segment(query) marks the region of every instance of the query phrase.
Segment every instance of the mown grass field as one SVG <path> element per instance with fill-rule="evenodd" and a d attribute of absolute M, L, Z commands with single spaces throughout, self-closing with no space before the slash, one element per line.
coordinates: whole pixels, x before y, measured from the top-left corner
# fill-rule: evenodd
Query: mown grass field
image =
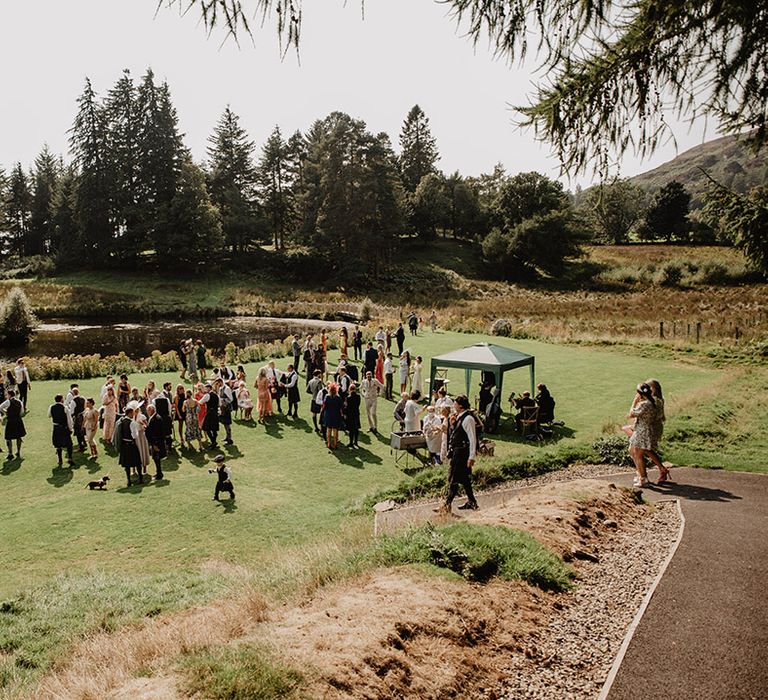
<path fill-rule="evenodd" d="M 0 651 L 0 677 L 10 684 L 20 673 L 35 676 L 71 640 L 93 628 L 111 629 L 128 621 L 216 597 L 242 573 L 253 575 L 279 597 L 323 573 L 313 569 L 316 555 L 328 547 L 344 548 L 346 541 L 364 542 L 372 536 L 370 517 L 353 508 L 367 497 L 411 477 L 396 466 L 386 438 L 362 433 L 359 451 L 343 447 L 330 454 L 310 426 L 307 394 L 303 394 L 299 420 L 276 416 L 265 426 L 235 422 L 235 446 L 225 449 L 237 492 L 237 501 L 212 503 L 214 476 L 207 473 L 214 453 L 184 452 L 165 461 L 165 481 L 126 488 L 116 457 L 101 446 L 98 461 L 78 455 L 76 468 L 57 468 L 46 411 L 55 393 L 63 392 L 69 383 L 35 382 L 33 386 L 22 460 L 4 462 L 0 468 L 2 546 L 0 550 Z M 557 414 L 566 424 L 558 439 L 540 446 L 522 442 L 506 422 L 497 437 L 496 462 L 587 443 L 604 433 L 614 434 L 630 404 L 635 384 L 652 375 L 660 380 L 667 396 L 669 442 L 664 455 L 676 462 L 765 472 L 767 372 L 762 368 L 719 369 L 666 359 L 637 357 L 618 351 L 427 330 L 423 336 L 407 339 L 406 346 L 424 358 L 426 379 L 430 356 L 477 342 L 499 342 L 536 356 L 537 380 L 547 382 L 557 401 Z M 530 387 L 526 368 L 506 374 L 504 396 Z M 24 653 L 33 658 L 29 668 L 14 668 L 13 653 L 20 639 L 36 640 Z M 113 477 L 107 492 L 88 492 L 85 482 L 104 472 Z M 392 422 L 390 402 L 379 400 L 380 430 L 386 434 Z M 101 379 L 80 382 L 86 396 L 97 395 Z M 464 390 L 463 372 L 450 375 L 452 394 Z M 133 375 L 130 380 L 143 387 L 150 375 Z M 156 375 L 156 382 L 179 379 L 171 375 Z M 256 367 L 248 366 L 249 378 L 254 378 Z"/>

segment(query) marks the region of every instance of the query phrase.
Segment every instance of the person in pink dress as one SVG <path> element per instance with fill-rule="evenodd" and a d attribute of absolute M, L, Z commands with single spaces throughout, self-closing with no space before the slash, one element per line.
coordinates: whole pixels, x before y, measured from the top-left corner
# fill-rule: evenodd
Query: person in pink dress
<path fill-rule="evenodd" d="M 108 442 L 111 442 L 113 437 L 118 407 L 118 400 L 113 386 L 109 386 L 102 403 L 104 420 L 103 425 L 103 439 Z"/>
<path fill-rule="evenodd" d="M 269 379 L 265 368 L 260 368 L 254 387 L 257 389 L 257 405 L 259 414 L 259 418 L 258 422 L 263 423 L 267 417 L 272 415 L 272 402 Z"/>
<path fill-rule="evenodd" d="M 201 431 L 205 419 L 206 409 L 206 403 L 200 403 L 200 400 L 206 392 L 202 383 L 197 383 L 195 386 L 195 392 L 194 399 L 199 403 L 198 410 L 198 420 Z"/>
<path fill-rule="evenodd" d="M 375 377 L 383 386 L 384 382 L 384 351 L 380 349 L 378 352 L 377 362 L 375 368 Z"/>

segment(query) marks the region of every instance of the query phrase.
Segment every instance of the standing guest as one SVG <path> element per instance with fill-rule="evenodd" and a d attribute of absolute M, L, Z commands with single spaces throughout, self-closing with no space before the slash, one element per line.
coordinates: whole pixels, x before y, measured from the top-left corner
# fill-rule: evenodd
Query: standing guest
<path fill-rule="evenodd" d="M 329 393 L 331 382 L 325 384 L 321 382 L 320 388 L 314 400 L 319 407 L 320 432 L 323 442 L 327 442 L 328 437 L 327 434 L 327 426 L 325 422 L 325 415 L 324 406 L 325 400 Z"/>
<path fill-rule="evenodd" d="M 405 352 L 401 354 L 399 362 L 399 369 L 400 389 L 401 393 L 406 392 L 409 377 L 411 360 L 409 351 L 406 350 Z"/>
<path fill-rule="evenodd" d="M 357 366 L 349 361 L 347 356 L 341 356 L 341 361 L 346 368 L 348 375 L 353 382 L 357 383 L 359 379 L 359 374 Z"/>
<path fill-rule="evenodd" d="M 361 425 L 360 416 L 360 408 L 361 398 L 354 383 L 349 387 L 349 392 L 344 407 L 344 417 L 349 439 L 349 447 L 358 447 L 359 434 Z"/>
<path fill-rule="evenodd" d="M 338 390 L 339 394 L 343 400 L 346 400 L 350 388 L 352 383 L 348 375 L 344 366 L 341 366 L 339 370 L 336 381 L 338 386 Z"/>
<path fill-rule="evenodd" d="M 405 407 L 410 398 L 408 393 L 402 391 L 400 401 L 396 404 L 393 413 L 395 420 L 399 421 L 401 430 L 405 430 Z"/>
<path fill-rule="evenodd" d="M 98 430 L 99 416 L 99 412 L 95 407 L 95 402 L 93 398 L 88 398 L 85 403 L 85 409 L 82 414 L 82 422 L 85 435 L 85 440 L 89 448 L 91 457 L 97 457 L 98 453 L 95 438 Z"/>
<path fill-rule="evenodd" d="M 161 460 L 167 456 L 166 443 L 166 429 L 163 419 L 156 410 L 155 406 L 149 405 L 147 409 L 148 418 L 145 433 L 152 459 L 155 465 L 155 472 L 154 479 L 158 481 L 163 479 L 163 473 L 161 464 Z"/>
<path fill-rule="evenodd" d="M 404 407 L 404 428 L 405 432 L 417 432 L 421 430 L 421 424 L 419 416 L 422 411 L 419 401 L 421 398 L 421 392 L 417 389 L 412 391 Z"/>
<path fill-rule="evenodd" d="M 374 336 L 374 341 L 378 344 L 385 344 L 386 335 L 383 326 L 379 326 Z"/>
<path fill-rule="evenodd" d="M 14 371 L 11 369 L 7 369 L 5 373 L 5 384 L 6 392 L 8 389 L 12 389 L 16 390 L 16 380 Z"/>
<path fill-rule="evenodd" d="M 220 398 L 209 381 L 205 385 L 205 392 L 199 402 L 206 410 L 202 428 L 210 442 L 209 447 L 213 449 L 218 447 L 217 441 L 217 437 L 219 429 L 219 418 Z"/>
<path fill-rule="evenodd" d="M 322 387 L 322 379 L 320 370 L 315 370 L 313 376 L 307 385 L 307 393 L 311 396 L 310 403 L 310 409 L 315 432 L 320 432 L 317 420 L 321 410 L 321 406 L 315 401 Z"/>
<path fill-rule="evenodd" d="M 224 455 L 220 454 L 213 459 L 218 466 L 214 469 L 208 471 L 217 473 L 217 480 L 213 500 L 218 501 L 220 500 L 219 496 L 221 492 L 229 492 L 231 501 L 235 499 L 235 493 L 231 478 L 231 471 L 225 463 L 225 459 Z"/>
<path fill-rule="evenodd" d="M 319 348 L 322 348 L 323 354 L 327 356 L 328 344 L 327 329 L 323 328 L 321 332 L 320 343 Z"/>
<path fill-rule="evenodd" d="M 348 355 L 348 332 L 346 327 L 342 327 L 340 333 L 340 351 L 341 355 Z"/>
<path fill-rule="evenodd" d="M 244 369 L 243 365 L 238 365 L 236 372 L 235 378 L 238 383 L 243 382 L 247 383 L 246 373 Z"/>
<path fill-rule="evenodd" d="M 197 441 L 198 445 L 199 451 L 203 451 L 202 438 L 202 433 L 199 422 L 198 415 L 199 408 L 198 403 L 191 390 L 187 390 L 182 408 L 185 422 L 185 437 L 188 445 L 191 449 L 193 441 Z"/>
<path fill-rule="evenodd" d="M 440 463 L 443 464 L 447 463 L 448 459 L 448 440 L 450 425 L 451 408 L 447 406 L 444 406 L 440 408 L 435 407 L 436 413 L 439 409 L 441 422 L 441 435 L 440 458 Z"/>
<path fill-rule="evenodd" d="M 112 442 L 115 428 L 115 423 L 118 410 L 118 400 L 115 391 L 114 386 L 111 385 L 107 387 L 106 395 L 103 400 L 102 405 L 104 422 L 103 425 L 103 439 L 108 443 Z"/>
<path fill-rule="evenodd" d="M 28 370 L 25 364 L 24 358 L 19 358 L 14 369 L 14 378 L 18 393 L 18 398 L 22 403 L 24 412 L 26 412 L 28 403 L 28 392 L 31 388 L 31 382 Z"/>
<path fill-rule="evenodd" d="M 235 372 L 227 367 L 224 359 L 222 359 L 219 364 L 218 371 L 218 376 L 224 381 L 229 381 L 235 378 Z"/>
<path fill-rule="evenodd" d="M 134 409 L 131 407 L 126 407 L 124 411 L 125 418 L 121 420 L 117 427 L 120 441 L 119 452 L 119 463 L 123 468 L 125 472 L 127 480 L 127 486 L 131 487 L 131 477 L 132 471 L 136 471 L 140 484 L 142 481 L 142 461 L 137 443 L 139 427 L 138 423 L 134 419 Z"/>
<path fill-rule="evenodd" d="M 201 379 L 205 380 L 206 376 L 207 362 L 206 354 L 207 350 L 201 339 L 197 339 L 196 342 L 195 349 L 197 368 Z"/>
<path fill-rule="evenodd" d="M 357 361 L 362 360 L 363 336 L 362 330 L 356 324 L 353 334 L 353 348 L 354 360 Z"/>
<path fill-rule="evenodd" d="M 471 472 L 475 460 L 477 444 L 476 429 L 476 420 L 473 414 L 469 411 L 470 405 L 468 398 L 463 395 L 458 395 L 455 400 L 456 415 L 450 429 L 448 441 L 449 445 L 448 454 L 450 461 L 447 495 L 444 504 L 437 511 L 445 513 L 451 513 L 452 502 L 458 493 L 459 485 L 463 486 L 467 496 L 468 502 L 458 508 L 462 510 L 477 510 L 478 506 L 471 484 L 472 479 Z"/>
<path fill-rule="evenodd" d="M 442 428 L 442 418 L 436 411 L 434 406 L 428 406 L 426 415 L 423 421 L 423 429 L 425 436 L 429 454 L 435 464 L 441 464 Z"/>
<path fill-rule="evenodd" d="M 238 386 L 237 399 L 238 406 L 243 413 L 244 419 L 248 421 L 252 420 L 253 402 L 249 391 L 247 388 L 245 381 L 240 381 Z"/>
<path fill-rule="evenodd" d="M 316 348 L 313 358 L 313 364 L 314 368 L 319 369 L 324 377 L 326 379 L 328 375 L 327 356 L 326 352 L 321 344 L 320 346 Z"/>
<path fill-rule="evenodd" d="M 200 429 L 203 430 L 203 426 L 207 409 L 207 404 L 200 402 L 206 392 L 203 384 L 198 382 L 195 386 L 195 399 L 198 403 L 197 412 L 197 416 Z"/>
<path fill-rule="evenodd" d="M 178 384 L 172 401 L 173 413 L 173 418 L 177 426 L 179 438 L 180 446 L 183 449 L 185 445 L 185 430 L 186 424 L 184 404 L 186 400 L 187 394 L 183 385 Z"/>
<path fill-rule="evenodd" d="M 7 460 L 14 459 L 13 448 L 13 441 L 16 441 L 17 450 L 16 455 L 19 459 L 21 456 L 20 452 L 22 439 L 26 434 L 26 432 L 23 420 L 24 407 L 20 399 L 16 397 L 14 390 L 8 390 L 6 398 L 0 406 L 0 412 L 6 415 L 5 436 L 8 452 Z"/>
<path fill-rule="evenodd" d="M 265 369 L 268 381 L 272 400 L 276 402 L 278 413 L 282 413 L 281 403 L 281 399 L 283 391 L 283 387 L 281 384 L 282 372 L 277 369 L 274 361 L 270 361 Z"/>
<path fill-rule="evenodd" d="M 234 396 L 231 389 L 228 384 L 218 379 L 214 382 L 214 387 L 217 391 L 219 400 L 219 423 L 224 426 L 226 436 L 224 442 L 227 446 L 233 444 L 231 425 L 232 427 L 232 408 L 234 404 Z"/>
<path fill-rule="evenodd" d="M 103 406 L 104 400 L 106 396 L 108 389 L 110 386 L 114 388 L 115 380 L 111 375 L 108 375 L 103 385 L 100 390 L 100 400 Z"/>
<path fill-rule="evenodd" d="M 83 415 L 86 406 L 85 398 L 80 395 L 78 386 L 72 389 L 72 399 L 70 407 L 72 414 L 74 425 L 74 434 L 78 443 L 78 451 L 82 453 L 86 448 L 85 431 L 83 423 Z"/>
<path fill-rule="evenodd" d="M 448 395 L 445 385 L 443 384 L 436 393 L 436 399 L 434 403 L 436 411 L 440 412 L 441 416 L 444 408 L 448 408 L 449 414 L 453 412 L 454 402 Z"/>
<path fill-rule="evenodd" d="M 395 333 L 395 339 L 397 344 L 398 350 L 398 356 L 402 356 L 405 337 L 405 332 L 402 323 L 399 323 L 397 329 Z"/>
<path fill-rule="evenodd" d="M 187 367 L 187 359 L 188 353 L 186 345 L 187 341 L 184 338 L 180 343 L 177 353 L 182 366 L 182 372 L 180 373 L 180 377 L 183 381 L 186 377 Z"/>
<path fill-rule="evenodd" d="M 385 345 L 385 349 L 388 354 L 391 350 L 392 338 L 392 333 L 391 328 L 387 325 L 385 339 L 386 340 Z"/>
<path fill-rule="evenodd" d="M 143 398 L 144 406 L 154 401 L 155 398 L 160 395 L 161 392 L 158 390 L 154 381 L 150 380 L 147 384 L 143 393 Z"/>
<path fill-rule="evenodd" d="M 421 391 L 423 383 L 422 375 L 423 365 L 423 360 L 421 356 L 417 356 L 415 361 L 412 366 L 412 371 L 411 388 Z"/>
<path fill-rule="evenodd" d="M 374 374 L 376 369 L 376 365 L 378 358 L 378 351 L 373 348 L 373 343 L 368 341 L 364 355 L 364 372 Z"/>
<path fill-rule="evenodd" d="M 418 317 L 416 316 L 415 312 L 411 311 L 408 317 L 408 324 L 410 332 L 412 336 L 417 336 L 418 327 L 419 323 Z"/>
<path fill-rule="evenodd" d="M 4 376 L 2 372 L 0 372 L 0 402 L 5 401 L 6 397 L 6 389 Z"/>
<path fill-rule="evenodd" d="M 313 374 L 313 365 L 314 349 L 313 334 L 307 334 L 303 349 L 303 357 L 306 379 L 308 384 Z"/>
<path fill-rule="evenodd" d="M 301 355 L 302 351 L 302 347 L 300 341 L 300 336 L 297 334 L 295 334 L 291 342 L 291 350 L 293 357 L 293 367 L 298 371 L 299 366 L 299 362 Z"/>
<path fill-rule="evenodd" d="M 171 390 L 173 385 L 169 382 L 164 383 L 162 392 L 155 398 L 153 404 L 160 421 L 163 425 L 163 429 L 166 446 L 166 452 L 172 449 L 173 439 L 173 426 L 172 407 L 173 395 Z"/>
<path fill-rule="evenodd" d="M 378 381 L 383 384 L 384 382 L 384 364 L 385 358 L 383 349 L 379 349 L 377 355 L 377 360 L 375 368 L 375 376 Z"/>
<path fill-rule="evenodd" d="M 338 431 L 342 428 L 343 420 L 343 400 L 338 393 L 338 385 L 332 381 L 328 388 L 328 394 L 324 399 L 322 407 L 323 423 L 326 429 L 327 439 L 327 445 L 330 450 L 338 448 Z"/>
<path fill-rule="evenodd" d="M 283 375 L 282 380 L 287 396 L 288 404 L 288 416 L 298 417 L 297 409 L 300 402 L 300 394 L 298 386 L 298 374 L 295 370 L 295 365 L 288 365 L 287 372 Z"/>
<path fill-rule="evenodd" d="M 384 361 L 383 370 L 384 371 L 385 399 L 392 401 L 393 399 L 393 385 L 394 367 L 392 353 L 388 352 Z"/>
<path fill-rule="evenodd" d="M 272 404 L 269 380 L 265 368 L 261 368 L 258 373 L 254 386 L 257 391 L 257 405 L 259 416 L 258 422 L 263 424 L 267 417 L 272 415 Z"/>
<path fill-rule="evenodd" d="M 124 413 L 126 405 L 128 404 L 131 394 L 131 388 L 126 374 L 121 374 L 117 389 L 118 407 L 118 413 Z"/>
<path fill-rule="evenodd" d="M 74 466 L 72 437 L 73 423 L 71 414 L 64 404 L 64 398 L 60 393 L 54 397 L 54 402 L 49 408 L 48 414 L 52 421 L 53 432 L 52 435 L 52 443 L 57 452 L 58 462 L 58 466 L 62 467 L 62 450 L 66 450 L 68 462 L 69 466 Z"/>
<path fill-rule="evenodd" d="M 197 353 L 191 338 L 187 342 L 186 348 L 187 354 L 187 362 L 189 377 L 190 381 L 195 385 L 198 381 Z"/>
<path fill-rule="evenodd" d="M 140 474 L 146 474 L 149 465 L 151 461 L 151 454 L 148 440 L 146 436 L 147 419 L 140 407 L 134 404 L 133 420 L 132 425 L 132 432 L 139 451 L 141 462 L 141 470 Z"/>
<path fill-rule="evenodd" d="M 650 378 L 645 382 L 650 387 L 656 406 L 655 420 L 653 425 L 654 439 L 657 445 L 660 441 L 663 435 L 665 419 L 664 401 L 661 386 L 657 379 Z M 657 483 L 661 484 L 669 479 L 670 473 L 669 468 L 665 467 Z M 657 451 L 653 451 L 656 458 L 653 460 L 657 467 L 661 462 Z"/>
<path fill-rule="evenodd" d="M 429 318 L 429 322 L 431 329 L 433 333 L 436 332 L 437 324 L 437 318 L 435 310 L 432 310 L 432 312 Z"/>
<path fill-rule="evenodd" d="M 377 408 L 378 398 L 384 386 L 373 377 L 372 373 L 367 372 L 365 378 L 360 385 L 360 392 L 363 398 L 365 405 L 367 419 L 369 426 L 369 432 L 377 434 Z"/>

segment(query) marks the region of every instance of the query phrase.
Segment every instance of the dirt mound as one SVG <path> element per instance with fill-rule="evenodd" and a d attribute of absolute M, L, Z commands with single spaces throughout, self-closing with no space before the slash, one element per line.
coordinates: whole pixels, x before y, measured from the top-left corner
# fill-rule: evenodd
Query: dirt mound
<path fill-rule="evenodd" d="M 266 611 L 257 595 L 244 595 L 240 600 L 156 619 L 141 627 L 98 636 L 77 645 L 69 659 L 45 679 L 34 698 L 180 698 L 176 661 L 183 652 L 243 641 L 267 642 L 282 662 L 303 671 L 308 684 L 305 695 L 320 698 L 416 698 L 491 697 L 500 679 L 499 671 L 513 653 L 532 653 L 537 630 L 549 622 L 562 606 L 560 597 L 518 582 L 493 581 L 488 584 L 473 584 L 448 576 L 442 577 L 411 567 L 375 571 L 323 589 L 302 605 Z M 504 505 L 469 514 L 466 521 L 509 526 L 530 532 L 553 550 L 571 559 L 578 572 L 582 556 L 597 560 L 599 541 L 617 529 L 639 529 L 649 507 L 637 503 L 633 493 L 603 482 L 583 480 L 528 490 Z"/>

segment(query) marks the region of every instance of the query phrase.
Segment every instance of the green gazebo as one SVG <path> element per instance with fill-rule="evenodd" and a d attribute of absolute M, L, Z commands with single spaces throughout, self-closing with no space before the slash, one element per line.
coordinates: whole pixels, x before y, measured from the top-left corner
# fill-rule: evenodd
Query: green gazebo
<path fill-rule="evenodd" d="M 480 343 L 431 358 L 430 381 L 430 388 L 434 386 L 435 379 L 439 370 L 451 368 L 465 369 L 466 393 L 470 395 L 472 370 L 493 372 L 499 394 L 501 394 L 503 375 L 506 371 L 526 366 L 530 367 L 530 375 L 531 393 L 535 394 L 535 357 L 506 347 L 487 343 Z"/>

